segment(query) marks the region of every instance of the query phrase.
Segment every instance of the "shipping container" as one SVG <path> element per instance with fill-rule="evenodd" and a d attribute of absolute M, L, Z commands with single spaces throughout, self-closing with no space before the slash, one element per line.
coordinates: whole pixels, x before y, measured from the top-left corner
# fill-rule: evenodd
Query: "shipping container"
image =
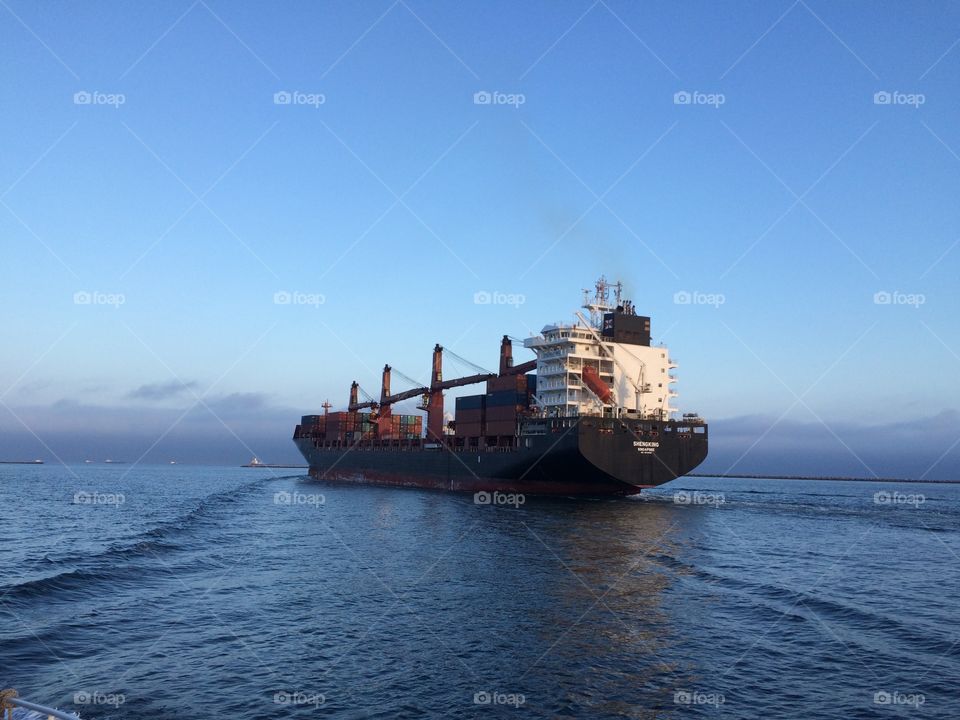
<path fill-rule="evenodd" d="M 486 414 L 486 419 L 489 421 L 502 420 L 514 420 L 518 414 L 518 408 L 515 404 L 510 406 L 498 406 L 487 409 Z"/>
<path fill-rule="evenodd" d="M 487 394 L 496 392 L 505 391 L 525 392 L 527 388 L 527 381 L 525 375 L 510 375 L 506 376 L 496 377 L 487 381 Z"/>
<path fill-rule="evenodd" d="M 458 437 L 480 437 L 483 433 L 483 425 L 480 423 L 460 423 L 458 422 L 455 429 L 455 435 Z"/>
<path fill-rule="evenodd" d="M 526 405 L 527 401 L 527 396 L 526 392 L 519 392 L 515 390 L 506 390 L 486 394 L 486 407 L 489 409 L 494 407 L 507 406 Z"/>
<path fill-rule="evenodd" d="M 458 420 L 463 419 L 473 418 L 479 421 L 484 416 L 485 412 L 483 409 L 462 409 L 457 411 L 455 416 Z"/>
<path fill-rule="evenodd" d="M 514 435 L 517 427 L 516 422 L 512 421 L 487 421 L 484 435 L 489 436 Z"/>
<path fill-rule="evenodd" d="M 457 411 L 464 410 L 476 410 L 484 408 L 485 395 L 481 394 L 455 398 L 455 407 Z"/>

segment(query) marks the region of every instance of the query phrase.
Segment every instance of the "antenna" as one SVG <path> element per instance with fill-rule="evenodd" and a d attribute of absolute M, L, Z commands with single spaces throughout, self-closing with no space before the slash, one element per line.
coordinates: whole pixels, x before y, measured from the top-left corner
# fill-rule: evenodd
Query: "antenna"
<path fill-rule="evenodd" d="M 584 290 L 584 301 L 583 308 L 590 312 L 591 323 L 593 327 L 600 327 L 604 313 L 608 312 L 621 305 L 622 289 L 622 283 L 618 282 L 614 284 L 608 282 L 602 274 L 594 285 L 594 297 L 591 302 L 589 295 L 589 290 Z M 610 294 L 611 288 L 614 292 L 615 304 L 610 305 Z"/>

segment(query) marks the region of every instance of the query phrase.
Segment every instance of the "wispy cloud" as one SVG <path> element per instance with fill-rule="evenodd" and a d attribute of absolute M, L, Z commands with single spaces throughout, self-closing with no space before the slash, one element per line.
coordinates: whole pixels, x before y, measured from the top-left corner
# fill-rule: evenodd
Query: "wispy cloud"
<path fill-rule="evenodd" d="M 183 382 L 176 380 L 146 384 L 142 385 L 128 394 L 128 398 L 151 401 L 164 400 L 179 397 L 197 388 L 198 384 L 196 381 L 191 381 Z"/>

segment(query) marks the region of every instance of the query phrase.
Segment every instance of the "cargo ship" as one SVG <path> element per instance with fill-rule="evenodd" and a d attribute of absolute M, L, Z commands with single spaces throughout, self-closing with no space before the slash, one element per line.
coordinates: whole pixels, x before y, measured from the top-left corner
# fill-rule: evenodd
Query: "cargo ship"
<path fill-rule="evenodd" d="M 368 395 L 361 401 L 359 383 L 353 381 L 346 411 L 330 412 L 331 404 L 325 401 L 322 414 L 303 416 L 292 437 L 309 465 L 309 474 L 317 479 L 379 485 L 404 486 L 481 493 L 590 496 L 633 495 L 691 472 L 707 457 L 708 424 L 695 413 L 679 414 L 673 403 L 676 365 L 665 346 L 651 344 L 651 317 L 638 315 L 632 302 L 623 298 L 622 283 L 609 283 L 602 276 L 591 290 L 585 290 L 582 311 L 576 311 L 574 322 L 549 324 L 522 344 L 535 357 L 519 364 L 514 363 L 512 339 L 506 335 L 501 340 L 498 372 L 488 372 L 476 365 L 477 374 L 443 380 L 443 356 L 464 360 L 438 344 L 434 347 L 429 385 L 392 393 L 393 367 L 384 366 L 378 399 Z M 452 421 L 445 416 L 444 391 L 475 384 L 485 384 L 485 392 L 456 398 Z M 426 411 L 426 428 L 421 415 L 393 414 L 395 404 L 420 397 L 419 409 Z"/>

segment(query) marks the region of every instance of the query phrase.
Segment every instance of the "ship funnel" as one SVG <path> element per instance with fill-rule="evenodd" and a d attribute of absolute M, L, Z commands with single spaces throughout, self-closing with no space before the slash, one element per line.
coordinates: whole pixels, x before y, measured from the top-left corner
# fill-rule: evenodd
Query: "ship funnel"
<path fill-rule="evenodd" d="M 512 346 L 512 341 L 508 335 L 504 335 L 501 341 L 500 355 L 499 374 L 502 376 L 506 374 L 507 370 L 513 367 Z"/>

